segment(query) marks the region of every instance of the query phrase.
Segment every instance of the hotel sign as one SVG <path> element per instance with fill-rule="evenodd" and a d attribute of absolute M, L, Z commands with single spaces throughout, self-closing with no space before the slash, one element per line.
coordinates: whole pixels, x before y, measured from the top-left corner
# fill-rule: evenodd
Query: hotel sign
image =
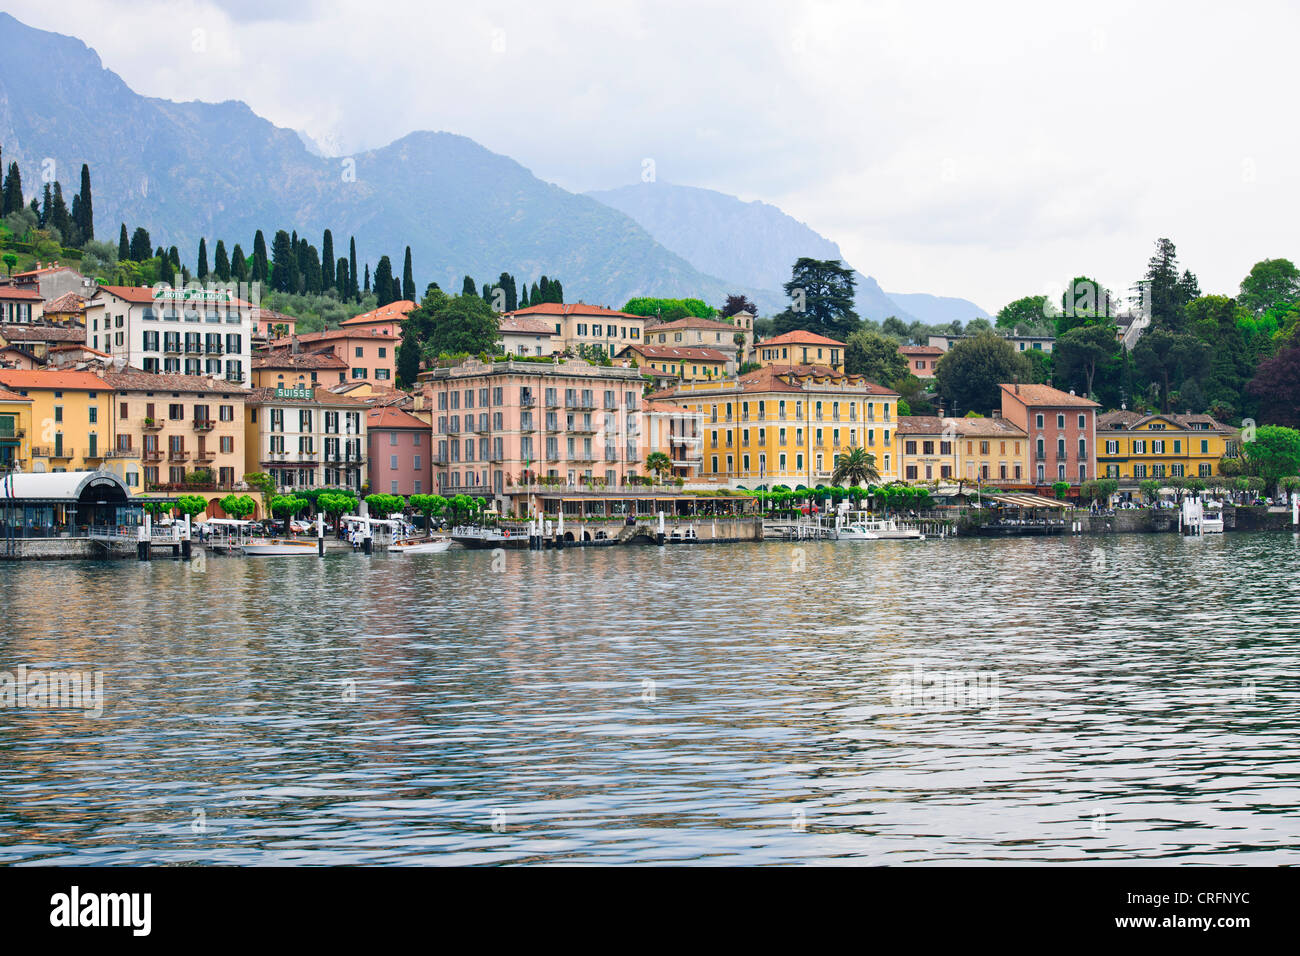
<path fill-rule="evenodd" d="M 276 387 L 274 396 L 278 399 L 299 400 L 310 400 L 314 398 L 313 390 L 309 388 L 294 388 Z"/>
<path fill-rule="evenodd" d="M 161 289 L 155 291 L 153 298 L 157 301 L 188 301 L 218 303 L 228 303 L 234 300 L 231 292 L 196 289 Z"/>

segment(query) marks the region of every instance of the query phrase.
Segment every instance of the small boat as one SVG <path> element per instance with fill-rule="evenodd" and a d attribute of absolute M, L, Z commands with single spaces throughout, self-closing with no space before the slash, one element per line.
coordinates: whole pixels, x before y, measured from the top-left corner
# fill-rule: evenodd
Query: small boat
<path fill-rule="evenodd" d="M 316 555 L 318 551 L 317 541 L 309 540 L 282 538 L 253 539 L 241 545 L 241 550 L 245 555 L 252 556 Z"/>
<path fill-rule="evenodd" d="M 1203 534 L 1220 534 L 1224 533 L 1224 524 L 1222 510 L 1209 505 L 1205 510 L 1203 515 L 1201 529 Z"/>
<path fill-rule="evenodd" d="M 388 551 L 403 554 L 414 554 L 439 553 L 447 551 L 450 547 L 452 542 L 450 538 L 411 539 L 391 545 Z"/>
<path fill-rule="evenodd" d="M 918 529 L 900 526 L 896 518 L 876 518 L 860 512 L 848 514 L 836 529 L 836 539 L 841 540 L 924 540 L 924 534 Z"/>
<path fill-rule="evenodd" d="M 879 536 L 867 528 L 864 522 L 854 522 L 840 527 L 837 533 L 836 540 L 846 540 L 850 541 L 861 540 L 877 540 Z"/>

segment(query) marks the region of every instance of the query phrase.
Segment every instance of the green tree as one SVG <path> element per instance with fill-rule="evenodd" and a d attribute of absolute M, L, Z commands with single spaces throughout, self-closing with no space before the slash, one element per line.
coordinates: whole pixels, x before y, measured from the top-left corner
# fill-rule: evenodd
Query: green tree
<path fill-rule="evenodd" d="M 129 251 L 129 257 L 132 261 L 143 262 L 149 259 L 152 254 L 152 245 L 148 231 L 141 227 L 137 227 L 132 234 Z"/>
<path fill-rule="evenodd" d="M 270 511 L 276 517 L 284 519 L 285 526 L 284 530 L 286 534 L 290 533 L 289 523 L 290 519 L 306 510 L 310 507 L 310 503 L 307 499 L 293 495 L 274 495 L 270 502 Z"/>
<path fill-rule="evenodd" d="M 378 307 L 387 305 L 395 301 L 400 297 L 400 293 L 394 293 L 394 281 L 391 260 L 385 255 L 380 258 L 374 274 L 374 288 Z"/>
<path fill-rule="evenodd" d="M 81 171 L 80 191 L 77 197 L 78 227 L 83 244 L 94 239 L 93 201 L 91 187 L 91 180 L 88 165 L 83 163 Z"/>
<path fill-rule="evenodd" d="M 255 501 L 250 495 L 239 495 L 231 493 L 225 496 L 220 501 L 220 506 L 227 515 L 238 520 L 246 519 L 255 512 L 257 506 Z"/>
<path fill-rule="evenodd" d="M 349 253 L 349 271 L 350 295 L 358 304 L 361 301 L 360 292 L 358 285 L 359 277 L 355 238 L 350 236 Z"/>
<path fill-rule="evenodd" d="M 882 333 L 863 328 L 850 334 L 846 341 L 845 358 L 845 369 L 850 374 L 864 375 L 869 381 L 887 385 L 907 375 L 909 368 L 907 359 L 900 353 L 898 342 Z"/>
<path fill-rule="evenodd" d="M 270 277 L 272 291 L 283 292 L 297 292 L 296 255 L 291 236 L 284 230 L 277 230 L 272 243 L 272 252 Z"/>
<path fill-rule="evenodd" d="M 411 248 L 408 244 L 405 250 L 401 294 L 401 298 L 408 301 L 415 301 L 416 293 L 416 288 L 413 276 L 413 269 Z M 513 304 L 508 307 L 513 310 Z"/>
<path fill-rule="evenodd" d="M 1291 304 L 1300 298 L 1300 270 L 1289 259 L 1265 259 L 1255 264 L 1240 285 L 1240 295 L 1238 301 L 1243 307 L 1259 315 L 1271 309 Z"/>
<path fill-rule="evenodd" d="M 1196 277 L 1188 271 L 1179 274 L 1175 244 L 1165 237 L 1157 240 L 1155 253 L 1149 261 L 1144 283 L 1149 296 L 1152 328 L 1179 332 L 1183 331 L 1183 309 L 1186 303 L 1199 296 Z"/>
<path fill-rule="evenodd" d="M 374 493 L 365 497 L 365 501 L 371 514 L 386 518 L 395 513 L 402 512 L 406 505 L 406 500 L 398 495 L 383 493 Z"/>
<path fill-rule="evenodd" d="M 672 473 L 672 462 L 668 455 L 660 450 L 649 454 L 645 463 L 645 471 L 654 477 L 656 481 L 662 482 L 666 476 Z"/>
<path fill-rule="evenodd" d="M 18 264 L 18 256 L 11 252 L 6 252 L 3 256 L 3 260 L 6 266 L 8 275 L 12 275 L 14 269 Z"/>
<path fill-rule="evenodd" d="M 326 228 L 323 233 L 322 244 L 320 252 L 322 288 L 327 289 L 334 288 L 336 284 L 336 262 L 331 229 Z"/>
<path fill-rule="evenodd" d="M 1252 471 L 1270 485 L 1277 483 L 1280 479 L 1300 473 L 1300 431 L 1283 426 L 1266 425 L 1256 428 L 1255 440 L 1244 444 L 1243 449 L 1249 466 Z"/>
<path fill-rule="evenodd" d="M 21 211 L 24 207 L 24 202 L 20 171 L 17 163 L 12 161 L 5 179 L 3 189 L 3 217 Z"/>
<path fill-rule="evenodd" d="M 209 504 L 201 495 L 183 494 L 176 498 L 175 507 L 180 514 L 192 517 L 205 511 Z"/>
<path fill-rule="evenodd" d="M 477 354 L 494 351 L 497 342 L 498 332 L 497 316 L 478 294 L 449 297 L 440 290 L 434 289 L 425 298 L 420 307 L 411 313 L 417 322 L 427 323 L 428 335 L 423 344 L 423 352 L 426 357 L 436 359 L 439 354 Z"/>
<path fill-rule="evenodd" d="M 859 327 L 860 321 L 854 309 L 856 280 L 852 269 L 845 267 L 840 260 L 818 260 L 802 256 L 794 263 L 791 280 L 783 285 L 791 305 L 773 319 L 773 328 L 777 335 L 796 330 L 807 330 L 842 342 Z"/>
<path fill-rule="evenodd" d="M 1137 370 L 1149 380 L 1160 384 L 1161 411 L 1169 412 L 1171 382 L 1181 385 L 1188 379 L 1197 377 L 1206 369 L 1209 357 L 1209 347 L 1194 335 L 1173 332 L 1163 328 L 1153 328 L 1142 335 L 1132 352 L 1132 358 Z"/>
<path fill-rule="evenodd" d="M 229 282 L 231 278 L 231 265 L 223 239 L 218 239 L 214 254 L 213 273 L 216 280 L 222 282 Z"/>
<path fill-rule="evenodd" d="M 997 329 L 1013 332 L 1018 329 L 1036 329 L 1053 320 L 1055 310 L 1051 308 L 1045 295 L 1023 297 L 1007 304 L 997 313 L 995 325 Z"/>
<path fill-rule="evenodd" d="M 860 447 L 854 447 L 834 457 L 834 468 L 831 478 L 831 483 L 838 486 L 851 485 L 868 485 L 879 481 L 881 476 L 878 470 L 875 456 Z"/>
<path fill-rule="evenodd" d="M 1054 367 L 1061 376 L 1063 386 L 1071 385 L 1082 388 L 1085 395 L 1092 395 L 1094 381 L 1099 365 L 1118 354 L 1120 348 L 1116 328 L 1112 325 L 1086 325 L 1073 328 L 1058 338 L 1052 354 Z"/>
<path fill-rule="evenodd" d="M 209 272 L 206 244 L 205 238 L 201 237 L 199 242 L 196 271 L 196 275 L 200 282 L 207 279 Z"/>
<path fill-rule="evenodd" d="M 271 498 L 276 494 L 276 486 L 274 478 L 268 473 L 261 472 L 245 473 L 242 481 L 254 491 L 260 494 L 264 510 L 269 510 Z"/>
<path fill-rule="evenodd" d="M 425 519 L 426 530 L 432 530 L 434 516 L 443 514 L 446 509 L 447 501 L 443 496 L 434 494 L 414 494 L 409 498 L 410 505 L 423 515 Z"/>
<path fill-rule="evenodd" d="M 258 229 L 255 234 L 253 246 L 253 254 L 252 281 L 264 284 L 269 283 L 270 273 L 266 243 L 262 230 Z"/>
<path fill-rule="evenodd" d="M 971 410 L 986 413 L 1001 406 L 1000 384 L 1030 381 L 1033 370 L 1029 360 L 1016 350 L 1009 341 L 994 333 L 985 333 L 956 343 L 939 361 L 935 375 L 938 391 L 948 409 L 948 415 L 955 416 Z"/>
<path fill-rule="evenodd" d="M 121 223 L 118 250 L 118 262 L 124 262 L 131 259 L 131 248 L 127 230 L 126 223 Z"/>

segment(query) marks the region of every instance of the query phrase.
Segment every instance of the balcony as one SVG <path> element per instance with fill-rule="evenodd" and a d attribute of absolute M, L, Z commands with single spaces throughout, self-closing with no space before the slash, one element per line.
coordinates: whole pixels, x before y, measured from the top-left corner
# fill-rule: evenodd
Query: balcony
<path fill-rule="evenodd" d="M 210 419 L 195 419 L 192 423 L 193 430 L 205 432 L 210 431 L 215 427 L 215 422 Z"/>
<path fill-rule="evenodd" d="M 69 459 L 75 457 L 74 450 L 68 447 L 58 448 L 54 446 L 32 446 L 31 453 L 33 458 L 41 457 L 58 460 Z"/>
<path fill-rule="evenodd" d="M 0 432 L 0 440 L 13 440 L 25 438 L 25 429 L 21 428 L 15 428 L 4 432 Z"/>
<path fill-rule="evenodd" d="M 457 423 L 453 424 L 449 423 L 445 430 L 445 434 L 459 434 L 461 430 L 460 425 Z"/>
<path fill-rule="evenodd" d="M 158 462 L 162 461 L 163 453 L 161 449 L 145 449 L 142 453 L 142 459 L 147 462 Z"/>
<path fill-rule="evenodd" d="M 557 397 L 547 397 L 545 403 L 547 408 L 560 408 L 560 403 Z"/>
<path fill-rule="evenodd" d="M 139 459 L 141 455 L 140 449 L 128 448 L 114 448 L 107 451 L 105 457 L 109 459 Z"/>
<path fill-rule="evenodd" d="M 199 463 L 209 463 L 215 460 L 216 453 L 213 449 L 201 448 L 195 454 L 195 461 Z"/>
<path fill-rule="evenodd" d="M 568 427 L 567 431 L 572 434 L 580 435 L 589 434 L 595 434 L 598 429 L 594 423 L 575 423 Z"/>
<path fill-rule="evenodd" d="M 537 430 L 537 425 L 530 419 L 525 420 L 521 420 L 519 430 L 522 432 L 532 432 Z"/>
<path fill-rule="evenodd" d="M 191 455 L 186 449 L 170 449 L 168 452 L 168 460 L 174 462 L 180 462 L 187 461 Z"/>
<path fill-rule="evenodd" d="M 161 422 L 151 419 L 145 419 L 141 429 L 146 432 L 161 432 L 163 425 Z"/>
<path fill-rule="evenodd" d="M 535 407 L 536 401 L 533 397 L 530 396 L 526 397 L 522 397 L 520 401 L 520 407 L 527 408 Z"/>

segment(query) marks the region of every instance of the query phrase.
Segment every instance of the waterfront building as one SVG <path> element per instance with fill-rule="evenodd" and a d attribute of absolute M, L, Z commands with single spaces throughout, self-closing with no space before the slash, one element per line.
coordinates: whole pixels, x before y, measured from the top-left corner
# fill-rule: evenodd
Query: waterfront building
<path fill-rule="evenodd" d="M 173 289 L 162 287 L 98 286 L 86 304 L 84 343 L 144 372 L 217 377 L 242 385 L 250 384 L 251 348 L 255 307 L 227 289 Z"/>
<path fill-rule="evenodd" d="M 643 441 L 648 453 L 658 451 L 667 454 L 671 463 L 671 472 L 667 477 L 688 482 L 698 480 L 702 470 L 703 435 L 702 418 L 698 413 L 685 406 L 664 401 L 645 401 L 642 429 L 644 433 Z"/>
<path fill-rule="evenodd" d="M 933 416 L 900 416 L 897 425 L 900 471 L 902 478 L 908 482 L 951 481 L 958 475 L 956 452 L 956 429 L 945 424 L 956 420 Z"/>
<path fill-rule="evenodd" d="M 364 401 L 333 393 L 328 388 L 318 385 L 310 388 L 255 388 L 247 396 L 244 441 L 244 473 L 264 472 L 270 474 L 282 492 L 302 487 L 346 487 L 358 493 L 368 481 L 366 425 L 368 407 Z"/>
<path fill-rule="evenodd" d="M 1207 478 L 1219 475 L 1219 461 L 1225 457 L 1238 457 L 1239 447 L 1238 431 L 1205 414 L 1140 413 L 1126 410 L 1101 413 L 1097 420 L 1097 455 L 1099 477 L 1118 479 L 1122 485 L 1134 486 L 1147 479 L 1195 477 Z"/>
<path fill-rule="evenodd" d="M 32 433 L 32 399 L 0 386 L 0 475 L 16 470 L 30 471 L 30 437 Z"/>
<path fill-rule="evenodd" d="M 652 378 L 655 388 L 663 388 L 682 381 L 707 381 L 723 377 L 734 360 L 724 351 L 707 347 L 685 347 L 642 344 L 626 346 L 616 357 L 630 362 L 634 360 L 641 371 Z"/>
<path fill-rule="evenodd" d="M 910 374 L 914 375 L 919 379 L 931 379 L 935 377 L 938 362 L 944 353 L 943 349 L 928 345 L 904 345 L 899 347 L 899 351 L 907 361 Z"/>
<path fill-rule="evenodd" d="M 328 347 L 304 351 L 287 347 L 256 352 L 252 358 L 252 383 L 254 387 L 277 388 L 300 388 L 344 383 L 348 381 L 349 365 Z"/>
<path fill-rule="evenodd" d="M 1077 486 L 1096 477 L 1096 419 L 1099 405 L 1091 400 L 1044 385 L 1000 384 L 1002 416 L 1028 436 L 1030 479 L 1037 487 L 1063 481 Z"/>
<path fill-rule="evenodd" d="M 757 360 L 760 365 L 785 367 L 796 366 L 825 366 L 839 373 L 844 371 L 846 345 L 842 342 L 806 330 L 794 330 L 757 343 Z"/>
<path fill-rule="evenodd" d="M 370 408 L 367 413 L 367 431 L 371 487 L 374 492 L 404 495 L 432 493 L 432 434 L 430 425 L 395 407 Z"/>
<path fill-rule="evenodd" d="M 707 348 L 723 352 L 727 357 L 726 374 L 735 374 L 753 344 L 753 316 L 749 313 L 739 313 L 729 322 L 690 316 L 664 323 L 649 322 L 644 335 L 646 344 L 660 347 L 697 348 Z M 746 344 L 744 349 L 735 341 L 738 333 L 743 335 Z"/>
<path fill-rule="evenodd" d="M 1029 486 L 1028 437 L 1024 431 L 997 413 L 991 417 L 960 418 L 929 416 L 909 416 L 900 418 L 898 429 L 902 478 L 909 482 L 945 481 L 977 485 L 982 483 L 1002 487 Z"/>
<path fill-rule="evenodd" d="M 101 375 L 113 390 L 112 443 L 103 460 L 103 468 L 120 476 L 131 493 L 232 492 L 244 473 L 244 434 L 246 389 L 225 379 L 144 372 L 137 369 L 109 369 Z"/>
<path fill-rule="evenodd" d="M 391 384 L 395 377 L 396 348 L 400 340 L 400 335 L 365 327 L 352 329 L 344 328 L 303 334 L 274 340 L 271 346 L 276 349 L 319 351 L 327 348 L 347 364 L 347 380 L 367 379 L 384 384 Z"/>
<path fill-rule="evenodd" d="M 111 446 L 112 422 L 112 388 L 103 378 L 91 372 L 55 369 L 22 370 L 0 369 L 0 386 L 31 400 L 31 427 L 28 433 L 30 460 L 24 468 L 36 472 L 55 472 L 97 470 L 104 461 Z"/>
<path fill-rule="evenodd" d="M 628 344 L 642 342 L 647 321 L 644 317 L 597 306 L 583 304 L 540 303 L 503 314 L 502 318 L 524 318 L 538 321 L 554 329 L 555 333 L 549 344 L 552 351 L 576 354 L 580 346 L 588 349 L 599 350 L 608 356 L 614 355 Z"/>
<path fill-rule="evenodd" d="M 899 477 L 895 446 L 897 393 L 856 375 L 848 375 L 823 366 L 780 367 L 769 365 L 740 377 L 709 382 L 687 382 L 654 397 L 686 407 L 702 417 L 701 479 L 737 488 L 770 488 L 781 483 L 794 488 L 828 484 L 834 469 L 835 456 L 858 446 L 874 456 L 883 481 Z"/>
<path fill-rule="evenodd" d="M 540 476 L 572 485 L 602 481 L 609 487 L 620 486 L 630 475 L 640 475 L 650 449 L 645 443 L 641 420 L 643 380 L 638 370 L 597 365 L 578 359 L 546 363 L 509 358 L 487 363 L 472 358 L 455 367 L 441 367 L 422 372 L 419 377 L 421 395 L 415 411 L 429 411 L 434 442 L 433 479 L 438 494 L 466 492 L 502 496 L 508 485 L 527 484 Z"/>
<path fill-rule="evenodd" d="M 562 351 L 558 344 L 561 338 L 553 323 L 511 313 L 501 316 L 497 325 L 503 352 L 508 355 L 529 356 L 548 356 L 556 352 Z"/>

